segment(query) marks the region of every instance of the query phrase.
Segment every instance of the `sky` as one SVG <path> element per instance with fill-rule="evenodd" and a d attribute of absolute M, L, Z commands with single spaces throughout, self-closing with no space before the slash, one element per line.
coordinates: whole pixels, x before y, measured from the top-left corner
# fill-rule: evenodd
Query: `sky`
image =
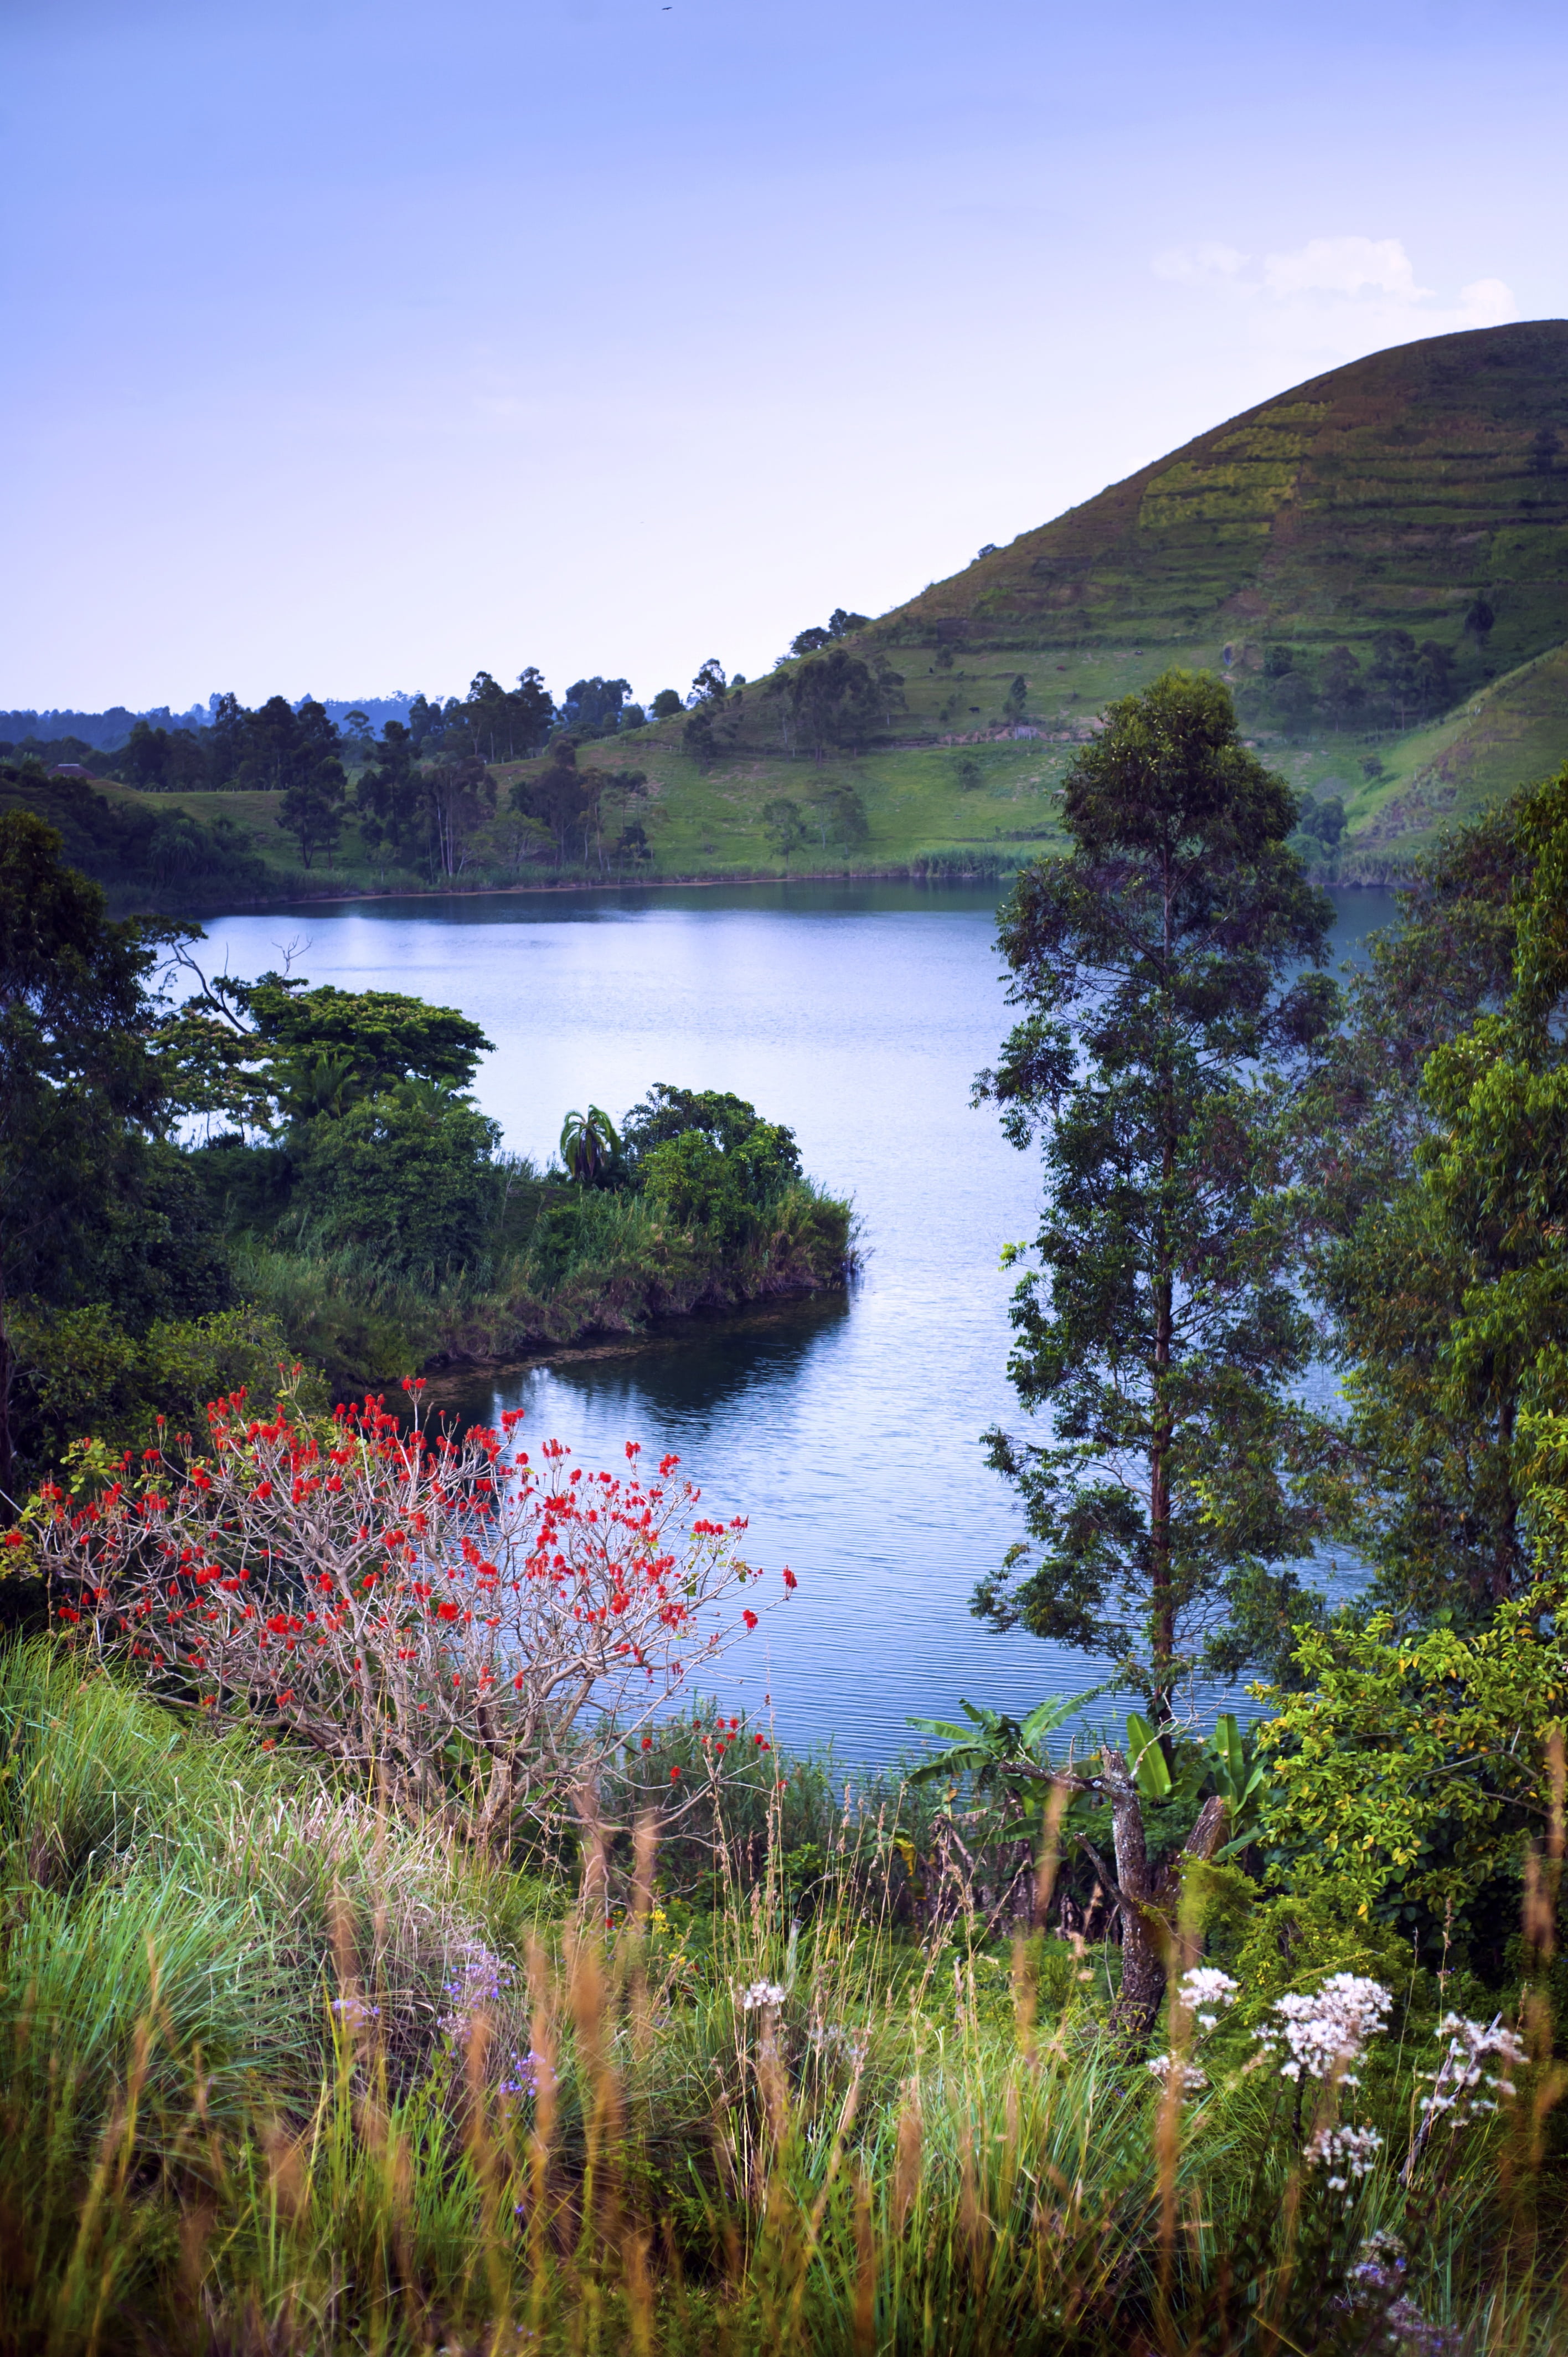
<path fill-rule="evenodd" d="M 753 677 L 838 604 L 875 615 L 1272 393 L 1382 345 L 1568 309 L 1561 110 L 1568 15 L 1532 0 L 1320 0 L 1311 8 L 1004 0 L 0 0 L 0 708 L 188 705 L 209 695 L 461 694 L 480 667 L 507 681 L 536 662 L 557 692 L 585 673 L 683 690 L 705 657 Z"/>

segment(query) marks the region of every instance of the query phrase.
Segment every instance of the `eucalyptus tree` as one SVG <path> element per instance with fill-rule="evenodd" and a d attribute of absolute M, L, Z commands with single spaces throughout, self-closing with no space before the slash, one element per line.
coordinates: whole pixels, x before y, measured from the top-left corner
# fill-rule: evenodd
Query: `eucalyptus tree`
<path fill-rule="evenodd" d="M 1109 709 L 1104 730 L 1079 753 L 1065 781 L 1062 812 L 1069 848 L 1025 870 L 1004 910 L 1000 940 L 1021 1017 L 975 1095 L 996 1103 L 1014 1144 L 1042 1140 L 1046 1181 L 1044 1220 L 1013 1305 L 1012 1382 L 1038 1434 L 989 1433 L 991 1460 L 1022 1492 L 1028 1536 L 974 1592 L 977 1615 L 1112 1659 L 1165 1724 L 1184 1674 L 1279 1657 L 1304 1601 L 1292 1565 L 1309 1550 L 1317 1516 L 1306 1471 L 1316 1428 L 1293 1395 L 1312 1352 L 1313 1330 L 1290 1281 L 1295 1244 L 1282 1159 L 1279 1091 L 1334 1019 L 1335 986 L 1321 972 L 1333 910 L 1286 845 L 1298 812 L 1294 793 L 1240 741 L 1230 693 L 1214 678 L 1173 672 Z"/>

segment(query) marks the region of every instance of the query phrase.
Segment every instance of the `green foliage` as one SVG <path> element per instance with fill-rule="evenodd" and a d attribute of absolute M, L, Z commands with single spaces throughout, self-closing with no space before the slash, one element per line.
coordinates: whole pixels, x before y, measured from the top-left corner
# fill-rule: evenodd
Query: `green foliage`
<path fill-rule="evenodd" d="M 978 1708 L 960 1698 L 968 1725 L 910 1717 L 905 1723 L 922 1734 L 942 1738 L 946 1748 L 931 1758 L 922 1759 L 910 1771 L 910 1782 L 916 1786 L 940 1781 L 972 1781 L 979 1792 L 1001 1791 L 1021 1801 L 1033 1786 L 1047 1783 L 1054 1772 L 1048 1738 L 1105 1691 L 1099 1687 L 1073 1696 L 1046 1699 L 1020 1721 L 983 1706 Z"/>
<path fill-rule="evenodd" d="M 762 1120 L 749 1103 L 725 1092 L 682 1091 L 660 1082 L 627 1117 L 621 1132 L 633 1181 L 652 1206 L 681 1228 L 700 1228 L 732 1246 L 753 1235 L 777 1199 L 800 1180 L 800 1157 L 791 1130 Z"/>
<path fill-rule="evenodd" d="M 61 864 L 59 837 L 28 812 L 0 814 L 0 1500 L 9 1492 L 13 1448 L 9 1424 L 10 1361 L 5 1326 L 5 1302 L 22 1292 L 57 1299 L 70 1286 L 73 1260 L 98 1226 L 105 1175 L 136 1156 L 144 1125 L 161 1122 L 170 1112 L 165 1076 L 147 1045 L 153 1013 L 147 981 L 161 945 L 190 930 L 108 921 L 101 888 Z"/>
<path fill-rule="evenodd" d="M 249 833 L 221 813 L 207 823 L 184 809 L 102 795 L 83 779 L 50 776 L 29 763 L 0 759 L 0 811 L 27 810 L 59 833 L 70 865 L 120 896 L 139 891 L 144 900 L 177 896 L 187 906 L 214 899 L 253 898 L 269 873 Z"/>
<path fill-rule="evenodd" d="M 787 866 L 790 857 L 802 847 L 808 839 L 806 827 L 799 803 L 788 797 L 773 797 L 765 804 L 762 814 L 763 828 L 771 847 Z"/>
<path fill-rule="evenodd" d="M 1038 1560 L 1022 1544 L 975 1594 L 983 1617 L 1115 1658 L 1163 1718 L 1176 1678 L 1198 1660 L 1216 1669 L 1280 1654 L 1296 1590 L 1287 1563 L 1307 1551 L 1316 1510 L 1293 1480 L 1317 1447 L 1313 1422 L 1290 1397 L 1313 1340 L 1289 1283 L 1294 1254 L 1268 1085 L 1331 1020 L 1333 985 L 1301 965 L 1321 962 L 1330 910 L 1285 845 L 1295 813 L 1290 791 L 1240 744 L 1228 692 L 1215 681 L 1175 673 L 1112 708 L 1109 726 L 1069 772 L 1063 813 L 1072 847 L 1026 870 L 1004 913 L 1001 941 L 1025 1014 L 976 1095 L 995 1100 L 1016 1146 L 1041 1134 L 1048 1192 L 1038 1260 L 1015 1294 L 1012 1379 L 1026 1409 L 1050 1412 L 1048 1442 L 991 1435 L 992 1461 L 1019 1485 Z"/>
<path fill-rule="evenodd" d="M 1127 1718 L 1127 1756 L 1142 1799 L 1154 1803 L 1169 1798 L 1173 1781 L 1155 1727 L 1142 1714 L 1133 1713 Z"/>
<path fill-rule="evenodd" d="M 345 992 L 333 985 L 308 986 L 304 981 L 269 974 L 232 994 L 254 1021 L 256 1038 L 280 1078 L 279 1095 L 287 1092 L 289 1067 L 307 1059 L 331 1055 L 346 1063 L 357 1089 L 369 1095 L 402 1082 L 425 1082 L 459 1091 L 470 1086 L 481 1055 L 493 1048 L 480 1027 L 456 1010 L 388 991 Z"/>
<path fill-rule="evenodd" d="M 597 1105 L 590 1104 L 585 1114 L 573 1109 L 565 1117 L 560 1139 L 562 1160 L 572 1177 L 582 1185 L 600 1184 L 621 1152 L 619 1140 L 610 1117 Z"/>
<path fill-rule="evenodd" d="M 869 829 L 863 799 L 854 788 L 842 784 L 812 798 L 808 809 L 824 851 L 832 844 L 848 854 L 861 847 L 868 840 Z"/>
<path fill-rule="evenodd" d="M 429 1271 L 469 1262 L 482 1248 L 494 1211 L 498 1189 L 493 1158 L 499 1127 L 461 1098 L 429 1082 L 407 1082 L 350 1105 L 341 1117 L 318 1116 L 297 1133 L 293 1150 L 295 1177 L 290 1213 L 325 1250 L 355 1245 L 369 1248 L 389 1269 Z"/>
<path fill-rule="evenodd" d="M 1208 1769 L 1215 1790 L 1227 1804 L 1228 1851 L 1235 1852 L 1251 1845 L 1256 1836 L 1269 1790 L 1269 1775 L 1266 1761 L 1259 1755 L 1255 1730 L 1244 1734 L 1235 1713 L 1219 1714 L 1208 1750 Z"/>
<path fill-rule="evenodd" d="M 1233 1920 L 1230 1969 L 1242 1986 L 1238 2017 L 1250 2025 L 1258 2022 L 1281 1996 L 1318 1986 L 1331 1974 L 1349 1973 L 1377 1980 L 1402 1996 L 1410 1986 L 1412 1966 L 1410 1944 L 1390 1925 L 1377 1921 L 1337 1882 L 1321 1879 L 1286 1895 L 1252 1900 L 1241 1924 Z"/>
<path fill-rule="evenodd" d="M 1525 1851 L 1552 1817 L 1552 1747 L 1561 1746 L 1568 1692 L 1568 1648 L 1560 1584 L 1552 1581 L 1499 1606 L 1487 1625 L 1461 1631 L 1444 1613 L 1427 1629 L 1402 1628 L 1386 1611 L 1301 1633 L 1296 1658 L 1305 1681 L 1299 1692 L 1270 1695 L 1277 1713 L 1256 1730 L 1271 1779 L 1259 1837 L 1294 1893 L 1318 1895 L 1346 1919 L 1399 1924 L 1430 1946 L 1449 1912 L 1466 1937 L 1495 1952 L 1515 1923 Z"/>
<path fill-rule="evenodd" d="M 857 748 L 880 729 L 884 722 L 883 695 L 870 665 L 835 645 L 828 652 L 811 653 L 795 665 L 771 674 L 763 691 L 766 697 L 782 700 L 795 740 L 821 763 L 832 748 Z"/>
<path fill-rule="evenodd" d="M 343 823 L 346 779 L 338 749 L 338 732 L 320 704 L 307 698 L 295 710 L 282 695 L 273 697 L 249 719 L 237 781 L 241 787 L 261 787 L 282 795 L 280 821 L 296 840 L 303 866 L 309 871 L 319 852 L 332 853 Z"/>
<path fill-rule="evenodd" d="M 14 1384 L 13 1416 L 17 1450 L 34 1479 L 62 1461 L 68 1446 L 88 1434 L 112 1446 L 143 1446 L 161 1417 L 173 1428 L 204 1429 L 206 1403 L 235 1389 L 245 1389 L 263 1410 L 269 1407 L 290 1354 L 286 1339 L 277 1320 L 245 1305 L 197 1318 L 156 1319 L 142 1334 L 129 1330 L 110 1308 L 97 1301 L 82 1308 L 51 1312 L 27 1306 L 13 1310 L 10 1324 Z M 317 1382 L 306 1379 L 305 1405 L 322 1405 L 325 1395 Z"/>
<path fill-rule="evenodd" d="M 325 1114 L 339 1118 L 360 1101 L 408 1084 L 461 1091 L 471 1082 L 480 1056 L 492 1047 L 482 1029 L 458 1011 L 388 991 L 352 993 L 269 972 L 252 984 L 222 976 L 206 983 L 159 1028 L 156 1044 L 186 1105 L 269 1132 L 285 1131 Z"/>
<path fill-rule="evenodd" d="M 1400 924 L 1351 997 L 1354 1027 L 1330 1044 L 1318 1084 L 1303 1107 L 1304 1128 L 1316 1140 L 1317 1287 L 1336 1322 L 1351 1414 L 1340 1523 L 1379 1565 L 1382 1593 L 1405 1609 L 1484 1610 L 1530 1577 L 1527 1492 L 1541 1426 L 1568 1394 L 1561 1336 L 1568 1287 L 1562 1185 L 1568 1105 L 1560 1017 L 1568 991 L 1560 909 L 1568 853 L 1568 773 L 1562 773 L 1455 839 L 1407 895 Z"/>
<path fill-rule="evenodd" d="M 578 768 L 576 745 L 571 737 L 562 737 L 553 741 L 546 765 L 531 777 L 519 779 L 510 790 L 510 807 L 546 833 L 554 844 L 557 862 L 564 865 L 579 844 L 585 861 L 588 841 L 597 829 L 604 773 Z"/>

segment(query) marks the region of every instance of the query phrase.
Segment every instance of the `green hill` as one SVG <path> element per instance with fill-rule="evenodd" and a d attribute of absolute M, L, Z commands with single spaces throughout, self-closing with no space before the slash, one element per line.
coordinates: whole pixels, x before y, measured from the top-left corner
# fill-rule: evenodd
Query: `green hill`
<path fill-rule="evenodd" d="M 1341 798 L 1349 826 L 1335 873 L 1368 882 L 1396 874 L 1433 834 L 1568 756 L 1568 321 L 1541 321 L 1434 339 L 1373 355 L 1278 394 L 939 584 L 843 640 L 844 651 L 898 680 L 889 716 L 852 759 L 841 748 L 818 766 L 786 746 L 789 672 L 732 695 L 714 730 L 721 755 L 705 776 L 679 759 L 680 721 L 650 732 L 639 755 L 653 774 L 660 863 L 728 866 L 767 856 L 759 813 L 769 796 L 822 802 L 846 783 L 860 794 L 868 831 L 853 864 L 950 863 L 1016 856 L 1050 831 L 1050 790 L 1107 699 L 1141 686 L 1170 662 L 1216 670 L 1231 682 L 1244 723 L 1264 751 L 1309 796 Z"/>
<path fill-rule="evenodd" d="M 900 643 L 1069 651 L 1117 649 L 1222 663 L 1226 647 L 1240 665 L 1263 645 L 1292 641 L 1366 649 L 1379 630 L 1401 628 L 1442 640 L 1476 669 L 1507 670 L 1568 636 L 1568 321 L 1539 321 L 1398 346 L 1309 381 L 1229 421 L 1047 525 L 982 558 L 883 619 L 877 634 Z M 1494 616 L 1485 634 L 1464 627 L 1478 597 Z"/>
<path fill-rule="evenodd" d="M 1348 829 L 1330 874 L 1369 883 L 1396 876 L 1435 834 L 1568 758 L 1568 321 L 1538 321 L 1405 344 L 1316 377 L 1248 411 L 802 661 L 734 688 L 693 726 L 686 716 L 578 747 L 581 771 L 642 775 L 635 795 L 612 782 L 588 866 L 564 871 L 505 813 L 510 786 L 537 777 L 540 761 L 497 769 L 499 817 L 468 845 L 456 888 L 633 874 L 654 880 L 807 873 L 994 872 L 1015 865 L 1055 834 L 1053 789 L 1109 698 L 1139 688 L 1168 663 L 1214 669 L 1230 681 L 1248 735 L 1305 794 L 1344 803 Z M 273 894 L 409 888 L 413 880 L 371 859 L 350 823 L 331 862 L 302 877 L 271 795 L 157 796 L 208 828 L 229 813 Z M 812 726 L 801 699 L 831 662 L 865 667 L 832 725 Z M 639 865 L 607 848 L 634 822 L 652 856 Z M 779 806 L 796 813 L 787 860 Z"/>

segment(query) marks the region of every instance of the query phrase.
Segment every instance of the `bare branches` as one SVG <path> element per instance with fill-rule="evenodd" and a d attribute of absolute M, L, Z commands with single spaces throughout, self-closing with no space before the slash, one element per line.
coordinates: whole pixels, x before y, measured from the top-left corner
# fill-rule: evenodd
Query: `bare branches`
<path fill-rule="evenodd" d="M 704 1665 L 757 1623 L 741 1593 L 760 1576 L 739 1554 L 744 1518 L 723 1523 L 695 1512 L 701 1494 L 664 1458 L 653 1480 L 639 1476 L 631 1443 L 623 1477 L 570 1468 L 561 1444 L 545 1442 L 539 1468 L 511 1445 L 518 1416 L 456 1438 L 402 1425 L 374 1400 L 314 1426 L 282 1400 L 272 1420 L 252 1419 L 241 1394 L 210 1407 L 205 1448 L 184 1434 L 133 1464 L 81 1443 L 73 1497 L 51 1484 L 34 1509 L 43 1567 L 52 1575 L 61 1620 L 88 1643 L 134 1661 L 150 1680 L 219 1715 L 241 1711 L 374 1778 L 398 1803 L 443 1815 L 483 1847 L 499 1843 L 519 1810 L 556 1804 Z"/>

